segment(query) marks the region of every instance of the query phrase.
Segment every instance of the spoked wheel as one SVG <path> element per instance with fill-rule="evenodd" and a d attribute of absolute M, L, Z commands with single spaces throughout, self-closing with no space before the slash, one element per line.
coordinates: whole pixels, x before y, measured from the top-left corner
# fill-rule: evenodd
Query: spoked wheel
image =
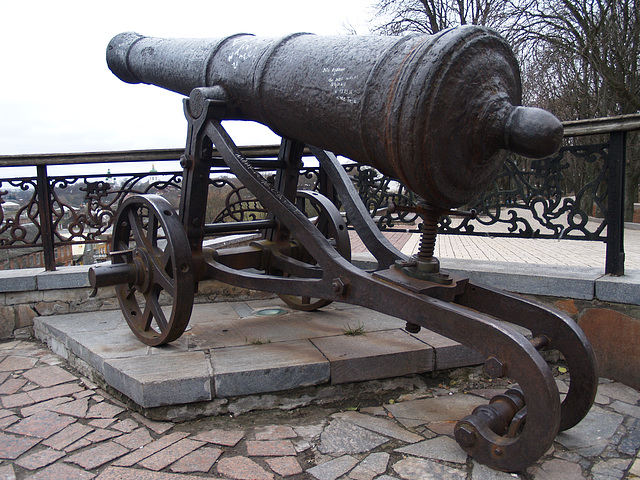
<path fill-rule="evenodd" d="M 351 259 L 351 247 L 347 227 L 340 213 L 333 203 L 326 197 L 314 191 L 304 190 L 299 190 L 296 195 L 296 204 L 299 208 L 334 247 L 339 254 L 347 260 Z M 295 309 L 305 311 L 313 311 L 330 304 L 331 300 L 311 297 L 279 294 L 280 298 L 289 306 Z M 303 254 L 303 258 L 298 259 L 315 266 L 315 261 L 309 254 Z"/>
<path fill-rule="evenodd" d="M 166 344 L 179 338 L 188 324 L 193 304 L 195 286 L 193 272 L 193 262 L 187 235 L 177 215 L 168 201 L 157 195 L 132 195 L 122 203 L 114 223 L 112 262 L 132 264 L 135 272 L 129 283 L 116 285 L 116 294 L 123 314 L 133 333 L 144 343 L 151 346 Z"/>

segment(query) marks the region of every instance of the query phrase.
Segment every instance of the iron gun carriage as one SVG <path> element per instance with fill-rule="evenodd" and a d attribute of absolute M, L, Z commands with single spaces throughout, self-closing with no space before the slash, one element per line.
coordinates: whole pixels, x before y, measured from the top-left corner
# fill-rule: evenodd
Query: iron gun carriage
<path fill-rule="evenodd" d="M 424 327 L 469 346 L 486 356 L 486 371 L 497 377 L 508 377 L 519 384 L 456 423 L 455 436 L 461 447 L 480 462 L 505 471 L 522 471 L 546 452 L 558 432 L 575 426 L 589 411 L 596 393 L 595 359 L 588 340 L 572 319 L 549 308 L 511 294 L 473 284 L 470 280 L 441 271 L 434 249 L 438 218 L 474 199 L 490 183 L 508 151 L 531 157 L 544 157 L 559 149 L 563 126 L 551 113 L 521 106 L 519 67 L 507 43 L 490 30 L 468 25 L 431 36 L 383 37 L 292 35 L 277 40 L 241 34 L 221 39 L 157 39 L 126 32 L 113 38 L 106 51 L 110 69 L 124 82 L 153 84 L 188 96 L 183 102 L 188 128 L 179 213 L 159 195 L 132 195 L 122 203 L 114 223 L 111 264 L 90 270 L 93 287 L 115 285 L 122 312 L 135 335 L 147 345 L 160 345 L 178 339 L 188 324 L 198 282 L 208 279 L 278 294 L 292 307 L 312 311 L 335 300 L 360 305 L 406 320 L 409 332 Z M 401 180 L 423 199 L 416 209 L 423 219 L 420 252 L 410 259 L 390 244 L 377 228 L 337 158 L 338 153 Z M 266 218 L 244 222 L 208 224 L 204 221 L 210 168 L 222 161 L 269 212 Z M 228 118 L 261 122 L 283 137 L 274 179 L 270 184 L 243 155 L 220 123 Z M 375 271 L 362 271 L 350 262 L 350 246 L 345 224 L 331 197 L 334 193 L 378 265 Z M 550 369 L 538 351 L 553 348 L 564 354 L 570 373 L 570 389 L 562 402 Z M 202 246 L 207 235 L 253 230 L 262 231 L 262 239 L 244 247 L 212 249 Z M 310 149 L 324 173 L 319 192 L 297 190 L 303 148 Z M 531 330 L 531 341 L 513 328 L 509 323 Z M 169 310 L 160 307 L 161 292 L 172 300 Z"/>

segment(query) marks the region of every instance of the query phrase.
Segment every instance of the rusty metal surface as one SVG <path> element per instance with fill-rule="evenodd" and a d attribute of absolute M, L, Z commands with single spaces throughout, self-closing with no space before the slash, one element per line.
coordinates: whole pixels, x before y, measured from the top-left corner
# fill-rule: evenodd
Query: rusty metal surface
<path fill-rule="evenodd" d="M 504 159 L 506 149 L 529 156 L 545 156 L 557 150 L 562 137 L 562 125 L 555 117 L 539 109 L 517 107 L 521 98 L 519 68 L 510 47 L 492 31 L 475 25 L 444 31 L 434 36 L 414 35 L 403 37 L 318 36 L 306 34 L 295 34 L 280 39 L 262 38 L 243 34 L 220 39 L 159 39 L 126 32 L 113 38 L 107 49 L 107 60 L 114 73 L 124 81 L 150 83 L 189 96 L 195 87 L 209 87 L 220 102 L 221 117 L 254 120 L 267 125 L 280 135 L 298 140 L 375 167 L 390 176 L 400 179 L 433 206 L 446 208 L 463 205 L 477 196 L 491 180 Z M 196 95 L 193 104 L 195 118 L 202 104 Z"/>

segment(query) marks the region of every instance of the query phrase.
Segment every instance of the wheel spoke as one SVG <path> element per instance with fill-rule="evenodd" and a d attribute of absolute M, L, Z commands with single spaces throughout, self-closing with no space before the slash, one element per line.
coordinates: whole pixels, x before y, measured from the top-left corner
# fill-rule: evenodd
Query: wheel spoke
<path fill-rule="evenodd" d="M 167 273 L 165 269 L 154 263 L 154 283 L 158 286 L 166 291 L 171 297 L 175 297 L 175 285 L 174 281 Z"/>
<path fill-rule="evenodd" d="M 150 247 L 155 250 L 157 248 L 158 232 L 158 219 L 156 215 L 150 209 L 148 220 L 149 218 L 149 223 L 147 231 L 147 235 Z"/>
<path fill-rule="evenodd" d="M 131 230 L 135 243 L 140 246 L 144 245 L 149 251 L 149 242 L 144 232 L 144 227 L 141 219 L 132 208 L 128 213 L 129 221 Z"/>
<path fill-rule="evenodd" d="M 168 327 L 168 322 L 166 317 L 160 306 L 158 299 L 159 295 L 155 294 L 156 299 L 148 299 L 147 303 L 162 333 L 166 331 Z"/>

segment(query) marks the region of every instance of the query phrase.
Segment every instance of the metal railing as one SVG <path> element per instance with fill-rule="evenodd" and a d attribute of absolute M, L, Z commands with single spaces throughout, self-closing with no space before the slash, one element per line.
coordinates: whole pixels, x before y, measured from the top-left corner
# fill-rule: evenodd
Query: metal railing
<path fill-rule="evenodd" d="M 627 157 L 627 132 L 640 129 L 640 115 L 627 116 L 565 123 L 565 145 L 557 155 L 541 160 L 509 157 L 490 188 L 465 208 L 476 211 L 475 218 L 453 219 L 446 217 L 440 221 L 439 230 L 441 234 L 453 234 L 576 239 L 602 241 L 607 243 L 605 272 L 621 276 L 624 272 L 624 182 Z M 72 170 L 91 170 L 95 165 L 130 164 L 149 161 L 161 166 L 170 161 L 171 168 L 177 169 L 182 149 L 139 151 L 0 156 L 0 167 L 35 167 L 36 175 L 0 178 L 0 267 L 44 266 L 49 271 L 70 260 L 61 253 L 74 245 L 105 245 L 119 204 L 130 193 L 159 192 L 177 206 L 181 187 L 182 171 L 154 171 L 132 174 L 78 173 L 74 171 L 51 175 L 52 166 L 65 166 Z M 390 203 L 410 205 L 420 200 L 403 185 L 364 165 L 346 164 L 346 168 L 361 196 L 381 229 L 417 231 L 418 218 L 411 212 L 392 213 L 388 207 Z M 221 161 L 214 161 L 210 181 L 210 190 L 207 221 L 241 221 L 258 218 L 266 213 L 256 200 L 231 176 Z M 241 147 L 244 155 L 267 176 L 277 164 L 279 146 Z M 300 189 L 315 189 L 322 173 L 315 163 L 305 166 L 300 173 Z"/>

